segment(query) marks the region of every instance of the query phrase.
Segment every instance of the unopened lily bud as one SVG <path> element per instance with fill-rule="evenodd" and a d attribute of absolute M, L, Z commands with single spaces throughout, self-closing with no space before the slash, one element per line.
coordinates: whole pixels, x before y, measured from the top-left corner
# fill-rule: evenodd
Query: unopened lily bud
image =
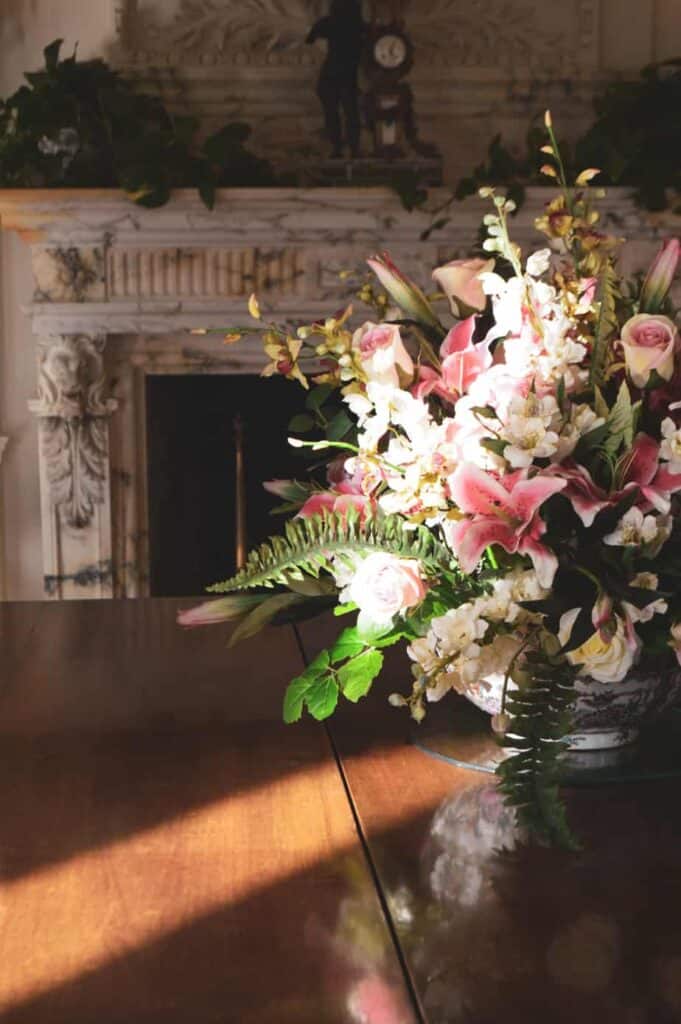
<path fill-rule="evenodd" d="M 439 331 L 443 330 L 424 293 L 418 286 L 402 273 L 392 261 L 387 252 L 367 260 L 368 264 L 376 275 L 383 287 L 393 300 L 408 317 L 424 325 L 435 328 Z"/>
<path fill-rule="evenodd" d="M 681 242 L 677 239 L 673 238 L 665 241 L 650 267 L 642 288 L 640 299 L 640 311 L 653 313 L 659 310 L 670 289 L 681 255 Z"/>

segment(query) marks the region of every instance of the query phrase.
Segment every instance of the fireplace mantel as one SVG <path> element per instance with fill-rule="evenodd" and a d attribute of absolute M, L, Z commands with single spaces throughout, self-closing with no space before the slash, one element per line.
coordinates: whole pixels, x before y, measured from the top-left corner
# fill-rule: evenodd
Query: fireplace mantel
<path fill-rule="evenodd" d="M 256 291 L 264 309 L 276 310 L 278 319 L 308 319 L 347 303 L 358 280 L 339 277 L 341 270 L 361 274 L 368 254 L 386 248 L 405 271 L 425 283 L 434 265 L 469 252 L 488 204 L 474 198 L 453 206 L 448 224 L 424 241 L 420 238 L 432 220 L 428 211 L 407 212 L 392 190 L 347 188 L 313 189 L 234 189 L 218 191 L 214 210 L 207 210 L 194 190 L 177 190 L 165 207 L 149 210 L 136 205 L 117 190 L 0 190 L 1 227 L 18 232 L 30 246 L 35 289 L 32 303 L 24 309 L 32 323 L 38 354 L 38 396 L 28 403 L 38 420 L 45 594 L 54 599 L 145 595 L 147 590 L 145 406 L 144 379 L 147 373 L 257 373 L 264 362 L 259 344 L 251 339 L 225 349 L 216 335 L 191 336 L 190 328 L 214 328 L 244 322 L 248 296 Z M 601 205 L 606 219 L 633 242 L 627 261 L 632 268 L 648 257 L 658 237 L 670 233 L 662 218 L 656 222 L 636 209 L 624 190 L 612 189 Z M 526 250 L 541 243 L 532 225 L 551 190 L 529 189 L 526 204 L 515 219 L 515 238 Z M 434 208 L 447 199 L 448 192 L 433 191 L 427 205 Z"/>

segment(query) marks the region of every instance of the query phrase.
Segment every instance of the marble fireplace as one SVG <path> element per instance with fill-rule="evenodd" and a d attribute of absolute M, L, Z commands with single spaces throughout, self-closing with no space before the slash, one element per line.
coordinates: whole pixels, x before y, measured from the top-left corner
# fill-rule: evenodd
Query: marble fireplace
<path fill-rule="evenodd" d="M 33 301 L 25 310 L 32 323 L 37 355 L 37 393 L 26 395 L 39 435 L 44 592 L 48 599 L 135 597 L 149 594 L 149 508 L 146 427 L 146 379 L 148 375 L 252 374 L 260 372 L 264 359 L 256 337 L 225 347 L 219 334 L 193 334 L 192 329 L 247 323 L 246 304 L 250 293 L 257 292 L 264 310 L 276 310 L 277 320 L 312 318 L 346 304 L 367 256 L 384 247 L 408 273 L 425 284 L 434 265 L 470 252 L 485 207 L 477 198 L 458 205 L 450 222 L 423 242 L 421 235 L 430 222 L 427 212 L 405 212 L 397 196 L 386 189 L 241 189 L 220 191 L 214 210 L 206 210 L 194 192 L 178 191 L 165 208 L 141 209 L 115 190 L 7 191 L 0 193 L 2 227 L 19 232 L 30 247 L 35 289 Z M 666 229 L 640 214 L 622 191 L 612 189 L 603 206 L 608 218 L 633 241 L 626 256 L 630 268 L 645 264 Z M 516 220 L 516 239 L 525 247 L 540 244 L 532 224 L 546 197 L 545 189 L 533 189 Z M 432 195 L 433 206 L 445 197 Z"/>

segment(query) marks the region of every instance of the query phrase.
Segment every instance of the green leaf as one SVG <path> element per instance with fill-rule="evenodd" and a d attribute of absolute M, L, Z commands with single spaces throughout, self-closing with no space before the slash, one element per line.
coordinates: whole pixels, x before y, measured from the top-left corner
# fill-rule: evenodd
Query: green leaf
<path fill-rule="evenodd" d="M 366 645 L 358 636 L 356 627 L 345 628 L 331 650 L 330 654 L 332 663 L 336 663 L 355 656 L 363 651 Z"/>
<path fill-rule="evenodd" d="M 622 381 L 615 404 L 611 410 L 607 421 L 608 435 L 603 447 L 610 454 L 614 455 L 623 444 L 629 449 L 633 442 L 633 435 L 634 413 L 629 390 L 626 382 Z"/>
<path fill-rule="evenodd" d="M 303 413 L 295 416 L 291 419 L 288 425 L 288 430 L 292 433 L 299 434 L 306 434 L 313 430 L 315 426 L 315 423 L 312 417 Z"/>
<path fill-rule="evenodd" d="M 480 440 L 480 445 L 493 453 L 503 457 L 505 450 L 509 443 L 508 441 L 496 438 L 487 438 L 487 437 Z"/>
<path fill-rule="evenodd" d="M 332 385 L 319 385 L 311 390 L 306 397 L 306 408 L 313 412 L 318 412 L 327 400 L 335 390 Z"/>
<path fill-rule="evenodd" d="M 284 537 L 273 537 L 250 554 L 245 567 L 234 577 L 208 589 L 214 593 L 225 593 L 286 583 L 287 574 L 295 570 L 317 577 L 321 571 L 331 571 L 333 557 L 337 555 L 361 555 L 379 551 L 419 561 L 424 571 L 433 575 L 446 574 L 449 578 L 458 580 L 464 592 L 471 582 L 461 573 L 450 549 L 442 543 L 425 527 L 409 528 L 402 517 L 377 515 L 360 521 L 359 515 L 352 509 L 345 514 L 323 514 L 290 521 L 286 524 Z"/>
<path fill-rule="evenodd" d="M 209 179 L 205 179 L 198 183 L 198 191 L 201 199 L 208 210 L 212 210 L 214 208 L 216 193 L 216 188 L 214 179 L 212 177 Z"/>
<path fill-rule="evenodd" d="M 335 415 L 326 428 L 326 434 L 328 439 L 334 441 L 341 441 L 350 431 L 354 425 L 352 420 L 348 414 L 343 409 Z"/>
<path fill-rule="evenodd" d="M 334 616 L 341 617 L 356 611 L 358 606 L 354 602 L 350 602 L 346 604 L 338 605 L 334 609 Z"/>
<path fill-rule="evenodd" d="M 601 389 L 598 386 L 594 386 L 594 409 L 598 417 L 607 420 L 610 413 L 609 407 L 602 393 Z"/>
<path fill-rule="evenodd" d="M 328 651 L 322 651 L 313 661 L 300 676 L 291 681 L 286 691 L 284 699 L 283 717 L 286 724 L 291 724 L 299 720 L 308 694 L 320 678 L 327 673 L 330 662 Z"/>
<path fill-rule="evenodd" d="M 330 674 L 314 681 L 305 695 L 305 700 L 309 713 L 318 721 L 324 720 L 332 715 L 337 705 L 339 693 L 338 683 Z"/>
<path fill-rule="evenodd" d="M 616 312 L 616 301 L 618 285 L 617 275 L 612 260 L 608 260 L 602 271 L 599 279 L 597 301 L 599 305 L 599 315 L 591 355 L 590 378 L 592 384 L 599 386 L 603 383 L 608 360 L 610 340 L 618 333 L 619 328 Z"/>
<path fill-rule="evenodd" d="M 285 724 L 292 724 L 300 720 L 304 704 L 305 697 L 310 688 L 314 684 L 314 679 L 309 678 L 305 674 L 291 681 L 287 688 L 284 699 L 283 712 L 283 717 Z"/>
<path fill-rule="evenodd" d="M 252 610 L 238 625 L 230 637 L 229 644 L 230 649 L 240 641 L 256 634 L 271 622 L 281 612 L 302 602 L 305 598 L 297 593 L 286 593 L 273 596 L 264 601 Z"/>
<path fill-rule="evenodd" d="M 512 716 L 509 729 L 501 743 L 511 754 L 497 766 L 496 772 L 507 804 L 514 808 L 519 824 L 527 829 L 534 838 L 545 844 L 555 844 L 574 851 L 579 849 L 579 843 L 571 832 L 559 790 L 561 774 L 561 758 L 565 748 L 565 738 L 571 729 L 575 679 L 580 666 L 571 666 L 564 659 L 553 657 L 540 649 L 526 652 L 526 667 L 531 683 L 526 687 L 508 693 L 505 710 Z"/>
<path fill-rule="evenodd" d="M 348 661 L 343 667 L 339 669 L 337 674 L 343 694 L 349 701 L 355 703 L 367 694 L 374 680 L 382 669 L 384 657 L 379 651 L 371 649 Z"/>
<path fill-rule="evenodd" d="M 50 44 L 44 48 L 43 52 L 45 61 L 45 67 L 48 72 L 53 72 L 56 70 L 59 60 L 59 54 L 64 40 L 60 38 L 55 40 Z"/>
<path fill-rule="evenodd" d="M 331 661 L 329 652 L 326 650 L 322 650 L 308 666 L 305 671 L 305 675 L 311 678 L 317 678 L 326 672 L 330 666 Z"/>

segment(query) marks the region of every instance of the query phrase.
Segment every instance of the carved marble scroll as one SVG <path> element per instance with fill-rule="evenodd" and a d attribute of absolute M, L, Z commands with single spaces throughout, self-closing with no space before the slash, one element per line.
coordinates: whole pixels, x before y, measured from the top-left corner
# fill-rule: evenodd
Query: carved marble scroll
<path fill-rule="evenodd" d="M 108 477 L 108 418 L 116 407 L 116 401 L 104 397 L 103 352 L 106 339 L 79 335 L 39 339 L 39 398 L 29 403 L 32 412 L 40 419 L 41 435 L 41 455 L 53 505 L 59 508 L 68 526 L 74 529 L 83 529 L 90 524 L 96 506 L 106 501 Z"/>
<path fill-rule="evenodd" d="M 116 400 L 106 397 L 103 358 L 105 336 L 75 334 L 69 335 L 39 336 L 38 341 L 39 378 L 38 398 L 29 402 L 29 407 L 39 420 L 39 445 L 45 594 L 49 598 L 110 597 L 113 591 L 109 450 L 109 418 L 117 406 Z"/>

